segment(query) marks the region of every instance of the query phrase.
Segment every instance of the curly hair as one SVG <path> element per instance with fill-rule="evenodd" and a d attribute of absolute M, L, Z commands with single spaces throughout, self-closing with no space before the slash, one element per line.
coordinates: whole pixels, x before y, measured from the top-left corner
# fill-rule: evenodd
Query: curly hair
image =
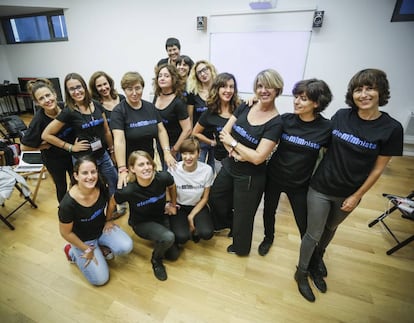
<path fill-rule="evenodd" d="M 230 101 L 230 112 L 233 113 L 241 101 L 238 95 L 237 83 L 235 78 L 233 74 L 227 73 L 219 73 L 214 80 L 207 99 L 206 104 L 212 113 L 219 114 L 221 113 L 221 100 L 219 94 L 219 89 L 226 86 L 227 82 L 230 80 L 234 80 L 234 93 Z"/>
<path fill-rule="evenodd" d="M 199 65 L 202 64 L 206 65 L 206 67 L 210 70 L 212 79 L 213 80 L 216 78 L 217 74 L 216 67 L 215 69 L 214 65 L 205 60 L 200 60 L 195 63 L 191 69 L 187 82 L 187 92 L 196 95 L 199 93 L 202 88 L 202 84 L 197 75 L 196 70 Z"/>
<path fill-rule="evenodd" d="M 175 95 L 179 97 L 183 97 L 183 94 L 185 90 L 185 81 L 180 75 L 175 65 L 167 64 L 163 64 L 161 65 L 156 67 L 155 70 L 155 76 L 153 80 L 154 95 L 157 96 L 161 95 L 162 92 L 160 87 L 158 83 L 158 79 L 160 71 L 165 68 L 167 69 L 171 77 L 172 81 L 172 90 Z"/>

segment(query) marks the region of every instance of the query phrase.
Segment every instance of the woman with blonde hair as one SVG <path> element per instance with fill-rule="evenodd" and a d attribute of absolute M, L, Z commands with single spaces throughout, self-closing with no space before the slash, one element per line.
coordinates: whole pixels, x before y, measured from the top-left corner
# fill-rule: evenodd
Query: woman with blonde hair
<path fill-rule="evenodd" d="M 228 247 L 226 251 L 242 256 L 249 255 L 251 247 L 254 218 L 265 188 L 266 172 L 266 161 L 279 140 L 282 130 L 282 122 L 275 104 L 275 99 L 283 92 L 283 79 L 276 70 L 268 69 L 257 74 L 254 83 L 254 90 L 258 101 L 251 107 L 244 103 L 239 106 L 224 127 L 220 134 L 220 139 L 229 154 L 223 161 L 223 166 L 217 176 L 211 190 L 209 202 L 215 223 L 215 229 L 231 228 L 233 236 L 233 244 Z"/>
<path fill-rule="evenodd" d="M 195 63 L 190 72 L 190 74 L 187 80 L 187 87 L 188 97 L 187 102 L 188 112 L 193 125 L 195 125 L 203 112 L 207 110 L 207 106 L 206 101 L 209 95 L 210 90 L 214 80 L 216 78 L 217 74 L 215 67 L 209 62 L 205 60 L 200 60 Z M 201 143 L 200 161 L 207 162 L 214 169 L 214 152 L 213 147 L 205 143 Z M 212 131 L 205 131 L 204 135 L 211 140 L 214 139 Z"/>

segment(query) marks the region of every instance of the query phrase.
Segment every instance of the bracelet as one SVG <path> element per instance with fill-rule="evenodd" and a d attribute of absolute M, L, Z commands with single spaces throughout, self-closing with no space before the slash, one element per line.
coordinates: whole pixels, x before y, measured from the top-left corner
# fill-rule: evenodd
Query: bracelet
<path fill-rule="evenodd" d="M 61 148 L 64 149 L 66 145 L 66 142 L 64 142 Z"/>
<path fill-rule="evenodd" d="M 171 149 L 169 147 L 165 147 L 163 150 L 167 151 L 171 151 Z"/>
<path fill-rule="evenodd" d="M 73 152 L 72 151 L 73 146 L 74 145 L 70 144 L 68 150 L 69 153 Z"/>
<path fill-rule="evenodd" d="M 119 174 L 126 172 L 128 172 L 128 168 L 125 166 L 120 166 L 122 167 L 118 167 L 118 173 L 121 173 Z"/>
<path fill-rule="evenodd" d="M 112 153 L 110 154 L 114 153 L 114 147 L 112 147 L 114 146 L 110 147 L 107 149 L 109 153 Z"/>

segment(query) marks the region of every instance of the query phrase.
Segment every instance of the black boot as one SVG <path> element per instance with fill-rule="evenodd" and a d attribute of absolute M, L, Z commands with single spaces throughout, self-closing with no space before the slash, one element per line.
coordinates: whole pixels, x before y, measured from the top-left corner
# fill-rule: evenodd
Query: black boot
<path fill-rule="evenodd" d="M 309 284 L 308 277 L 308 272 L 302 270 L 297 267 L 297 270 L 294 276 L 295 279 L 298 285 L 299 292 L 300 292 L 303 297 L 307 300 L 311 302 L 315 302 L 315 297 Z"/>
<path fill-rule="evenodd" d="M 165 267 L 163 264 L 162 259 L 158 259 L 153 257 L 151 260 L 152 265 L 154 274 L 156 278 L 162 281 L 164 281 L 167 279 L 167 275 Z"/>
<path fill-rule="evenodd" d="M 322 252 L 317 249 L 315 249 L 311 259 L 310 265 L 319 275 L 323 277 L 327 277 L 327 269 L 325 264 L 323 260 L 324 251 L 322 251 Z"/>
<path fill-rule="evenodd" d="M 311 268 L 310 267 L 309 274 L 312 279 L 314 283 L 314 284 L 320 292 L 325 293 L 327 290 L 327 285 L 325 281 L 323 276 L 317 271 L 316 271 Z"/>
<path fill-rule="evenodd" d="M 268 253 L 273 243 L 273 239 L 272 239 L 265 237 L 263 241 L 260 244 L 258 248 L 258 251 L 259 255 L 264 256 Z"/>
<path fill-rule="evenodd" d="M 323 263 L 322 259 L 316 251 L 315 251 L 310 261 L 309 268 L 309 274 L 318 290 L 324 293 L 327 291 L 327 287 L 326 283 L 324 279 L 324 273 L 323 269 L 321 265 Z"/>

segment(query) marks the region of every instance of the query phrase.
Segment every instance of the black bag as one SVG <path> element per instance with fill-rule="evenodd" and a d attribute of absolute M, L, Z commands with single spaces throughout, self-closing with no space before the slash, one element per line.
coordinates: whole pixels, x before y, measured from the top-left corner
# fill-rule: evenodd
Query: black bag
<path fill-rule="evenodd" d="M 7 130 L 9 139 L 10 138 L 18 138 L 21 136 L 21 132 L 28 129 L 26 125 L 21 118 L 16 115 L 11 115 L 9 116 L 3 117 L 1 120 L 3 127 Z"/>
<path fill-rule="evenodd" d="M 14 154 L 12 149 L 5 143 L 0 141 L 0 151 L 4 151 L 5 154 L 4 154 L 6 165 L 7 166 L 13 166 L 15 163 L 14 158 Z"/>

